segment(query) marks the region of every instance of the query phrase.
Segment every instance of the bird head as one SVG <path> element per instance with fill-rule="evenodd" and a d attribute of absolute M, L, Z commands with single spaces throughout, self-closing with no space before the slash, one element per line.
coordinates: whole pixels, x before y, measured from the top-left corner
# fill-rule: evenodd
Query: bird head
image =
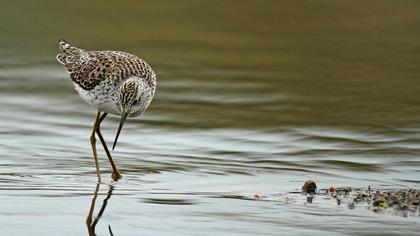
<path fill-rule="evenodd" d="M 122 128 L 125 121 L 128 116 L 138 116 L 144 111 L 147 106 L 147 100 L 144 96 L 145 93 L 146 83 L 142 78 L 133 76 L 126 80 L 120 85 L 118 93 L 118 97 L 120 108 L 119 106 L 121 117 L 119 127 L 114 142 L 112 150 L 114 150 L 116 144 L 120 133 Z"/>

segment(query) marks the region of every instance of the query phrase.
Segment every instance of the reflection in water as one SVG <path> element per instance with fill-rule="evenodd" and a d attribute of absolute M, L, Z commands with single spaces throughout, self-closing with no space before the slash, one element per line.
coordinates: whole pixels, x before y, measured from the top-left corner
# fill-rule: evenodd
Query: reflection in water
<path fill-rule="evenodd" d="M 92 222 L 92 220 L 97 198 L 100 185 L 100 183 L 97 183 L 93 198 L 91 204 L 88 216 L 87 215 L 86 223 L 88 230 L 89 236 L 93 236 L 96 235 L 95 232 L 95 228 L 97 224 L 102 216 L 104 211 L 105 211 L 108 201 L 110 198 L 112 194 L 114 187 L 111 185 L 109 185 L 109 189 L 107 193 L 107 195 L 103 202 L 101 207 L 97 215 L 94 219 Z M 113 235 L 110 224 L 108 227 L 111 236 Z"/>

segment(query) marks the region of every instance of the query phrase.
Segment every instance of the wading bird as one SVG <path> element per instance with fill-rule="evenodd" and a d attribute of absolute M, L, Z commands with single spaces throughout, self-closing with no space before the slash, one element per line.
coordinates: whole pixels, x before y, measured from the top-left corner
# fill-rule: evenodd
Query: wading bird
<path fill-rule="evenodd" d="M 57 56 L 57 60 L 64 65 L 68 72 L 76 90 L 85 102 L 97 109 L 98 111 L 90 138 L 94 158 L 97 172 L 98 182 L 101 182 L 101 177 L 96 148 L 96 141 L 95 134 L 98 136 L 101 142 L 112 167 L 112 179 L 117 180 L 121 178 L 121 174 L 114 162 L 104 139 L 100 131 L 100 124 L 109 113 L 117 115 L 121 117 L 117 133 L 112 147 L 113 151 L 124 123 L 127 117 L 136 117 L 143 113 L 148 107 L 154 96 L 156 85 L 156 74 L 146 62 L 137 56 L 125 52 L 115 51 L 88 51 L 72 46 L 63 40 L 59 40 L 59 48 L 60 52 Z"/>

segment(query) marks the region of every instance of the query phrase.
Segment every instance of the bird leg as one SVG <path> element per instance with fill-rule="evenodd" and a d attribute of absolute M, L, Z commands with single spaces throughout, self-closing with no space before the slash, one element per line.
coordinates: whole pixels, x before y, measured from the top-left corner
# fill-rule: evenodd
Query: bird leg
<path fill-rule="evenodd" d="M 100 140 L 108 158 L 111 164 L 113 171 L 111 176 L 113 180 L 118 181 L 116 180 L 121 179 L 122 176 L 119 170 L 113 160 L 105 141 L 100 131 L 100 124 L 107 115 L 109 113 L 105 113 L 101 115 L 98 121 L 98 124 L 96 128 L 96 132 Z"/>
<path fill-rule="evenodd" d="M 100 111 L 98 111 L 96 119 L 94 123 L 92 132 L 90 138 L 92 148 L 95 162 L 96 170 L 98 179 L 98 183 L 102 182 L 101 181 L 101 178 L 99 166 L 97 154 L 96 147 L 96 142 L 95 133 L 97 129 L 98 126 L 99 128 L 99 125 Z"/>

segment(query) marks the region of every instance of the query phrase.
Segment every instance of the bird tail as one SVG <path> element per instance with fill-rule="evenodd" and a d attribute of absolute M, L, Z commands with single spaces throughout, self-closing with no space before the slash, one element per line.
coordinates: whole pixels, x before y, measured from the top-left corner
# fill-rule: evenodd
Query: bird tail
<path fill-rule="evenodd" d="M 81 54 L 83 50 L 76 47 L 72 46 L 64 40 L 62 39 L 61 38 L 58 42 L 59 50 L 62 52 L 57 55 L 57 60 L 62 64 L 67 66 L 70 62 L 72 64 L 74 63 L 79 59 Z"/>
<path fill-rule="evenodd" d="M 58 42 L 58 44 L 60 51 L 65 52 L 66 52 L 67 49 L 71 47 L 71 45 L 64 40 L 62 39 L 61 38 Z"/>

